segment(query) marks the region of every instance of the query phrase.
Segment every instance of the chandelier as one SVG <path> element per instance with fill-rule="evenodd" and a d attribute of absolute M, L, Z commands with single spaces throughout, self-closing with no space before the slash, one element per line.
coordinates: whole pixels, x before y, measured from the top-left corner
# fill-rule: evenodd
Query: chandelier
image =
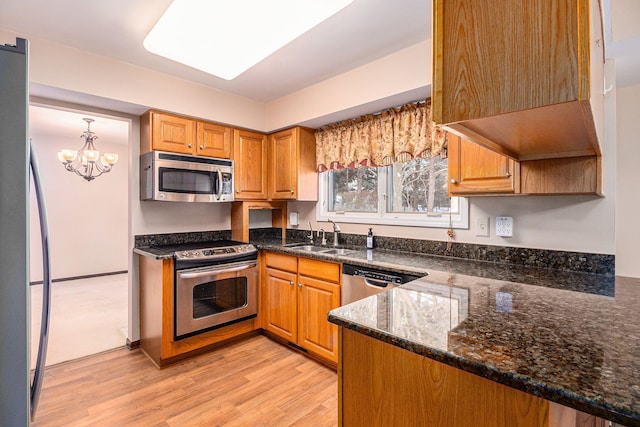
<path fill-rule="evenodd" d="M 90 124 L 95 120 L 88 118 L 82 118 L 87 124 L 87 129 L 81 136 L 85 141 L 83 146 L 79 151 L 74 150 L 64 149 L 58 152 L 58 158 L 63 164 L 67 171 L 74 172 L 88 182 L 105 173 L 110 172 L 118 160 L 118 155 L 114 153 L 106 153 L 101 156 L 99 151 L 94 147 L 94 141 L 98 138 L 90 129 Z"/>

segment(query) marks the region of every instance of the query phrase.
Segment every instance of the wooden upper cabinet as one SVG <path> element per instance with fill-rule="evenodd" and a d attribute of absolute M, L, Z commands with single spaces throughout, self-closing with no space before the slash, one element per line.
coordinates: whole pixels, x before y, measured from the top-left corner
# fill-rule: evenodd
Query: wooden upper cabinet
<path fill-rule="evenodd" d="M 206 122 L 197 122 L 197 155 L 229 159 L 231 155 L 231 147 L 232 129 L 228 127 Z"/>
<path fill-rule="evenodd" d="M 524 2 L 502 2 L 498 8 L 492 0 L 433 0 L 433 31 L 434 49 L 432 99 L 434 121 L 450 131 L 518 160 L 587 156 L 599 156 L 603 125 L 603 42 L 599 0 L 528 0 Z"/>
<path fill-rule="evenodd" d="M 150 111 L 141 116 L 141 153 L 155 150 L 186 154 L 193 154 L 194 150 L 196 131 L 196 124 L 194 120 L 184 117 Z"/>
<path fill-rule="evenodd" d="M 266 171 L 267 167 L 267 139 L 266 135 L 254 132 L 244 130 L 234 129 L 234 141 L 233 158 L 235 162 L 235 186 L 236 192 L 235 196 L 236 200 L 266 200 L 268 196 Z"/>
<path fill-rule="evenodd" d="M 568 158 L 532 160 L 519 162 L 499 153 L 490 150 L 485 147 L 453 134 L 449 134 L 448 153 L 448 164 L 449 192 L 450 196 L 514 195 L 600 195 L 601 158 L 597 156 L 574 157 Z"/>
<path fill-rule="evenodd" d="M 140 117 L 141 125 L 141 154 L 154 150 L 193 155 L 224 158 L 230 158 L 231 146 L 231 128 L 213 123 L 197 120 L 187 117 L 154 111 L 148 111 Z"/>
<path fill-rule="evenodd" d="M 316 171 L 315 138 L 312 129 L 296 127 L 270 135 L 269 140 L 269 164 L 268 173 L 269 197 L 275 200 L 295 200 L 316 201 L 318 197 L 318 176 Z"/>
<path fill-rule="evenodd" d="M 449 134 L 448 141 L 448 157 L 449 195 L 500 194 L 520 192 L 517 183 L 519 169 L 517 163 L 513 159 L 490 150 L 480 145 L 453 134 Z"/>

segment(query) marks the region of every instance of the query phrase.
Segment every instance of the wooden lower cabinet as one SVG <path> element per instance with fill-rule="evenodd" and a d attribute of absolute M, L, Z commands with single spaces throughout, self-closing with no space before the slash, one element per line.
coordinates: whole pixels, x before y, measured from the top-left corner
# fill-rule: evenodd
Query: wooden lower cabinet
<path fill-rule="evenodd" d="M 187 356 L 253 332 L 258 329 L 256 319 L 251 319 L 216 329 L 176 341 L 174 337 L 174 259 L 158 260 L 144 256 L 139 256 L 140 308 L 140 346 L 144 353 L 159 367 L 167 365 Z"/>
<path fill-rule="evenodd" d="M 284 254 L 267 252 L 264 257 L 261 293 L 262 302 L 261 306 L 262 312 L 261 324 L 266 331 L 300 347 L 317 357 L 334 364 L 338 361 L 337 326 L 328 322 L 327 315 L 330 310 L 340 306 L 340 264 Z"/>
<path fill-rule="evenodd" d="M 600 425 L 601 419 L 546 400 L 405 350 L 348 329 L 340 328 L 340 355 L 338 371 L 339 426 L 368 426 L 493 427 L 583 427 Z"/>

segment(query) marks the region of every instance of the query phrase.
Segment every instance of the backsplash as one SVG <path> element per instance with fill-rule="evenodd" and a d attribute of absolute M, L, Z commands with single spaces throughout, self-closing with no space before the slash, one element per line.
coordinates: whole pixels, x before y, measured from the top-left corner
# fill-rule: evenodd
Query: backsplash
<path fill-rule="evenodd" d="M 433 255 L 504 264 L 559 270 L 611 275 L 614 275 L 615 259 L 614 255 L 559 251 L 516 247 L 483 245 L 453 242 L 450 251 L 446 252 L 448 242 L 379 236 L 375 236 L 375 248 L 403 251 Z M 340 245 L 361 248 L 366 248 L 366 235 L 340 233 Z M 309 230 L 299 230 L 287 229 L 287 241 L 306 241 Z M 333 232 L 326 232 L 326 238 L 330 245 L 333 240 Z"/>
<path fill-rule="evenodd" d="M 559 251 L 502 246 L 483 245 L 453 242 L 450 251 L 446 251 L 448 242 L 390 237 L 375 236 L 375 248 L 416 253 L 509 265 L 609 275 L 614 276 L 615 260 L 614 255 Z M 212 231 L 135 236 L 135 247 L 146 247 L 224 239 L 231 239 L 231 230 Z M 255 243 L 281 241 L 281 228 L 261 228 L 249 230 L 250 240 Z M 340 233 L 340 244 L 348 247 L 366 248 L 366 235 Z M 309 230 L 286 229 L 287 243 L 296 242 L 304 242 L 308 240 Z M 330 245 L 333 240 L 333 232 L 327 232 L 325 236 Z M 315 243 L 320 244 L 314 233 Z"/>
<path fill-rule="evenodd" d="M 219 230 L 217 231 L 206 231 L 196 232 L 176 233 L 145 235 L 136 235 L 134 239 L 134 247 L 146 247 L 172 245 L 186 243 L 192 243 L 226 239 L 231 239 L 231 230 Z"/>

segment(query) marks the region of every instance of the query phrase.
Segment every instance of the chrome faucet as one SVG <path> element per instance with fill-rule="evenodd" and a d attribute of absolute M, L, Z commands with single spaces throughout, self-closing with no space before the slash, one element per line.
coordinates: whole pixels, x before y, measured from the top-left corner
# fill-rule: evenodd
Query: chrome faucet
<path fill-rule="evenodd" d="M 309 223 L 310 234 L 307 236 L 311 245 L 313 245 L 314 242 L 313 237 L 313 230 L 311 222 L 309 220 L 308 225 Z"/>
<path fill-rule="evenodd" d="M 339 234 L 341 231 L 340 227 L 336 224 L 332 219 L 327 220 L 333 224 L 333 229 L 334 233 L 333 235 L 334 239 L 333 246 L 339 246 Z"/>
<path fill-rule="evenodd" d="M 322 245 L 326 245 L 327 241 L 326 240 L 325 234 L 325 230 L 322 228 L 317 231 L 316 237 L 320 237 L 320 232 L 321 234 L 321 243 Z"/>

